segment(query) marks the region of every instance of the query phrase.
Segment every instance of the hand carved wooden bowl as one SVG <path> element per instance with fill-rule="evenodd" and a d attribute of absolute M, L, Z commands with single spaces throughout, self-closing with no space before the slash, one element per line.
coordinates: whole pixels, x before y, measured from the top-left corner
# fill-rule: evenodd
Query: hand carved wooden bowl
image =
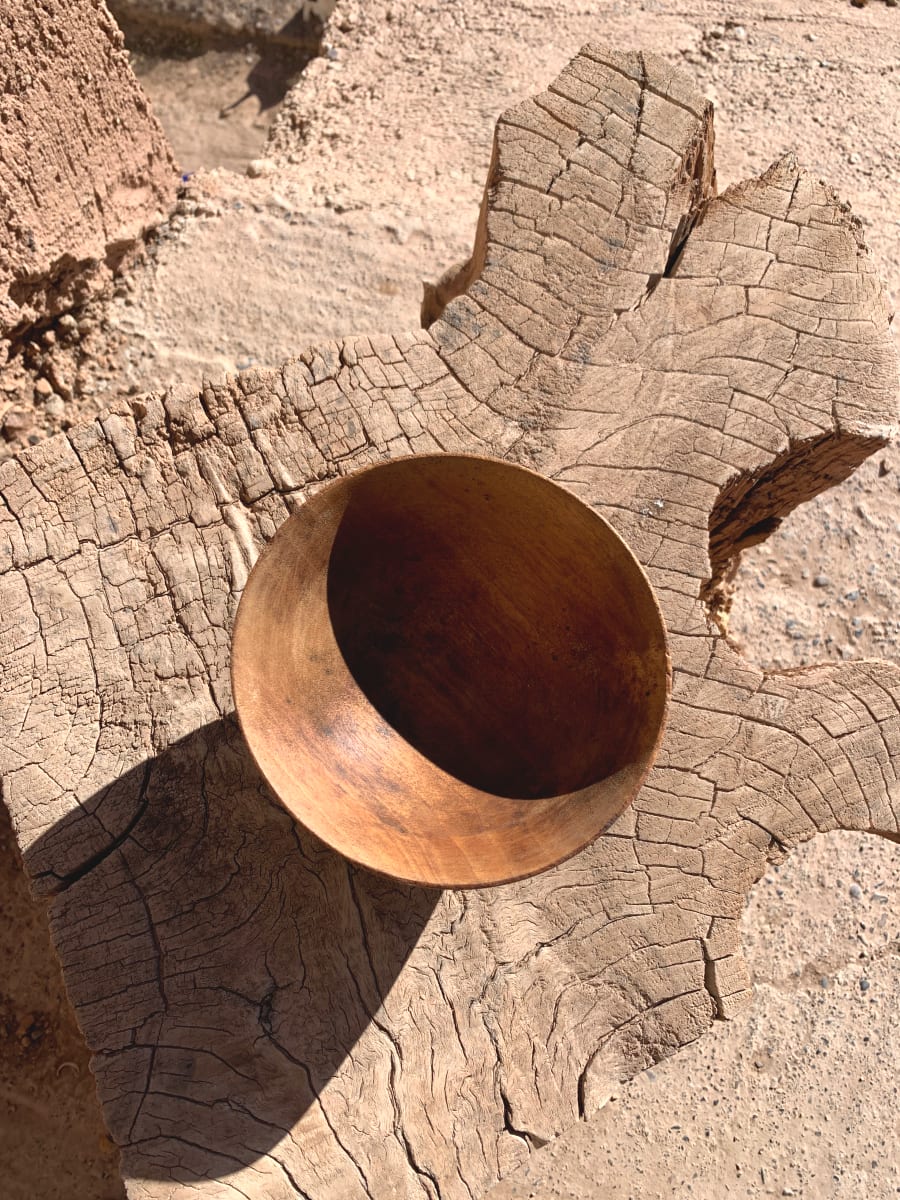
<path fill-rule="evenodd" d="M 654 758 L 664 723 L 670 683 L 666 633 L 654 593 L 638 562 L 608 523 L 568 492 L 529 470 L 491 459 L 450 455 L 407 458 L 372 466 L 325 487 L 284 523 L 251 572 L 239 609 L 233 641 L 232 678 L 237 712 L 252 753 L 281 802 L 300 822 L 349 858 L 381 872 L 428 885 L 474 886 L 513 880 L 556 864 L 594 839 L 633 799 Z"/>

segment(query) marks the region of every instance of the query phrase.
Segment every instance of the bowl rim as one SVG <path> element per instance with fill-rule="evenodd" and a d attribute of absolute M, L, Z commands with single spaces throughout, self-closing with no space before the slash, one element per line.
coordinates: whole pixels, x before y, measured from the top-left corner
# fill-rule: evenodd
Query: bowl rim
<path fill-rule="evenodd" d="M 541 875 L 576 856 L 592 845 L 633 805 L 656 762 L 667 727 L 673 684 L 673 671 L 669 632 L 658 596 L 645 568 L 628 542 L 605 516 L 560 482 L 529 466 L 487 454 L 459 452 L 429 452 L 422 454 L 405 454 L 381 458 L 327 478 L 314 480 L 304 488 L 298 506 L 286 516 L 260 551 L 243 584 L 229 639 L 229 678 L 233 708 L 243 740 L 261 777 L 282 810 L 334 853 L 357 867 L 396 882 L 436 890 L 480 890 L 515 883 Z M 473 881 L 423 879 L 381 868 L 345 852 L 315 830 L 288 806 L 269 779 L 258 758 L 237 699 L 235 645 L 244 607 L 244 596 L 254 572 L 288 525 L 302 514 L 306 504 L 337 484 L 348 484 L 374 470 L 409 461 L 445 460 L 453 458 L 477 461 L 520 471 L 562 491 L 604 525 L 637 570 L 649 594 L 662 636 L 662 648 L 665 671 L 663 699 L 656 735 L 646 755 L 646 765 L 638 776 L 627 804 L 582 842 L 540 867 L 489 880 Z M 404 742 L 436 770 L 452 779 L 457 778 L 438 766 L 403 737 Z M 494 794 L 474 787 L 487 797 Z M 577 795 L 583 788 L 563 795 Z"/>

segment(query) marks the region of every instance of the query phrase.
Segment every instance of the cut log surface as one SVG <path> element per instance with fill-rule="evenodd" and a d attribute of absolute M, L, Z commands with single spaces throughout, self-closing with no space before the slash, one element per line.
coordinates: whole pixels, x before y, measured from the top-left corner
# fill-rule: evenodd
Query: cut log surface
<path fill-rule="evenodd" d="M 733 559 L 795 506 L 843 478 L 892 434 L 898 381 L 885 300 L 856 223 L 827 187 L 785 158 L 761 177 L 714 196 L 711 107 L 660 58 L 585 47 L 548 91 L 502 116 L 467 291 L 453 298 L 427 331 L 319 346 L 274 372 L 250 371 L 221 385 L 125 402 L 95 422 L 34 447 L 2 466 L 3 789 L 34 885 L 52 896 L 52 927 L 132 1198 L 477 1198 L 580 1115 L 591 1115 L 618 1082 L 691 1041 L 749 999 L 737 927 L 747 893 L 772 858 L 819 831 L 846 828 L 899 836 L 900 670 L 880 661 L 768 675 L 742 659 L 721 632 Z M 393 882 L 350 865 L 294 824 L 264 785 L 236 729 L 228 680 L 231 621 L 250 565 L 286 515 L 319 483 L 385 457 L 439 452 L 488 454 L 531 466 L 575 493 L 609 520 L 642 561 L 665 613 L 674 669 L 671 709 L 658 761 L 633 806 L 591 847 L 543 875 L 491 889 L 441 892 Z"/>

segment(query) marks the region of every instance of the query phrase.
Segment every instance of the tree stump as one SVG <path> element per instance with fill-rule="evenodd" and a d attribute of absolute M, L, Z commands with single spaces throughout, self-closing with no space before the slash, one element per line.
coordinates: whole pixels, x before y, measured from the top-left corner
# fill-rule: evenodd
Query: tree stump
<path fill-rule="evenodd" d="M 765 537 L 790 509 L 843 478 L 892 433 L 898 384 L 884 296 L 848 209 L 790 159 L 715 197 L 711 106 L 660 58 L 586 47 L 547 91 L 501 117 L 467 286 L 425 331 L 321 345 L 274 371 L 249 371 L 225 383 L 133 400 L 2 465 L 3 778 L 6 799 L 34 886 L 50 897 L 52 928 L 131 1197 L 476 1198 L 579 1116 L 593 1113 L 616 1083 L 689 1042 L 749 998 L 736 924 L 747 893 L 771 860 L 818 831 L 842 827 L 899 836 L 900 671 L 884 662 L 829 665 L 791 673 L 765 673 L 742 659 L 724 635 L 728 577 L 741 548 Z M 423 452 L 481 453 L 530 465 L 597 508 L 636 551 L 660 599 L 670 637 L 675 684 L 658 763 L 632 807 L 593 845 L 560 866 L 524 881 L 484 890 L 440 892 L 394 882 L 350 865 L 290 821 L 256 772 L 233 721 L 228 671 L 231 622 L 249 567 L 281 521 L 318 483 L 380 459 Z"/>

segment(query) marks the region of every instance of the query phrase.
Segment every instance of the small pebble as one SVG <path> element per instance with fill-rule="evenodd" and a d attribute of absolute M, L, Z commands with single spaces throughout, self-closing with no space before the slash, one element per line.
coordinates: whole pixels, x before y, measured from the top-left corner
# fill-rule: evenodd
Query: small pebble
<path fill-rule="evenodd" d="M 821 976 L 819 981 L 820 987 L 825 989 L 829 986 L 829 981 L 827 977 Z"/>
<path fill-rule="evenodd" d="M 264 158 L 252 160 L 248 165 L 246 171 L 247 175 L 251 178 L 257 178 L 271 175 L 275 169 L 275 164 L 272 159 Z"/>
<path fill-rule="evenodd" d="M 64 415 L 65 409 L 65 404 L 61 396 L 53 392 L 48 398 L 45 404 L 44 409 L 46 415 L 52 419 L 59 419 Z"/>
<path fill-rule="evenodd" d="M 862 894 L 861 890 L 858 884 L 855 883 L 850 886 L 849 891 L 849 895 L 854 899 L 859 899 Z"/>
<path fill-rule="evenodd" d="M 66 379 L 59 370 L 55 370 L 52 374 L 53 378 L 53 386 L 51 390 L 55 391 L 63 396 L 63 398 L 68 400 L 72 399 L 72 391 Z"/>
<path fill-rule="evenodd" d="M 866 979 L 861 979 L 859 984 L 861 992 L 867 992 L 870 987 L 870 982 Z"/>
<path fill-rule="evenodd" d="M 19 409 L 12 409 L 7 413 L 3 422 L 2 433 L 7 440 L 12 440 L 26 433 L 32 424 L 32 415 L 26 411 Z"/>
<path fill-rule="evenodd" d="M 830 578 L 827 574 L 820 573 L 815 576 L 813 580 L 813 587 L 820 588 L 826 588 L 830 586 L 831 582 Z"/>
<path fill-rule="evenodd" d="M 34 389 L 35 398 L 40 401 L 49 397 L 53 392 L 52 384 L 46 378 L 39 378 L 34 385 Z"/>

